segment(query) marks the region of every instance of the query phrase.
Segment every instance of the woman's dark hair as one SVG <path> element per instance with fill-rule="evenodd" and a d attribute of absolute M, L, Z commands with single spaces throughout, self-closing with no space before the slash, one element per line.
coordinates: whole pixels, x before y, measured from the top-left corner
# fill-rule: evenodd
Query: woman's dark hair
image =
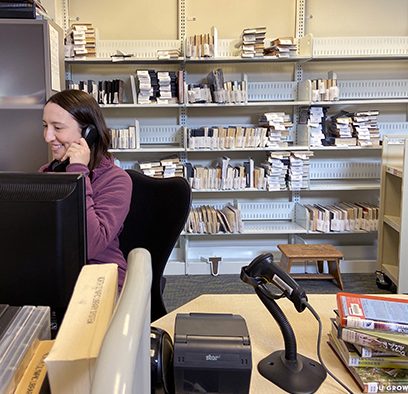
<path fill-rule="evenodd" d="M 88 166 L 91 171 L 98 166 L 104 156 L 109 157 L 111 156 L 108 151 L 111 141 L 111 137 L 110 132 L 107 126 L 101 110 L 95 99 L 89 94 L 80 90 L 69 89 L 59 92 L 50 97 L 46 103 L 55 103 L 71 114 L 78 123 L 81 129 L 82 130 L 89 125 L 94 125 L 98 134 L 96 141 L 91 148 L 91 155 L 90 162 Z"/>

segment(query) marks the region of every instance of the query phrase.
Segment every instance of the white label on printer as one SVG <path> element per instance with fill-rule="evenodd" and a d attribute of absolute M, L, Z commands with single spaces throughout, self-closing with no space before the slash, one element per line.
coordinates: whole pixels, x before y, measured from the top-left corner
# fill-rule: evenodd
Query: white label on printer
<path fill-rule="evenodd" d="M 207 355 L 206 356 L 206 361 L 218 361 L 221 357 L 221 355 L 215 355 L 209 354 Z"/>

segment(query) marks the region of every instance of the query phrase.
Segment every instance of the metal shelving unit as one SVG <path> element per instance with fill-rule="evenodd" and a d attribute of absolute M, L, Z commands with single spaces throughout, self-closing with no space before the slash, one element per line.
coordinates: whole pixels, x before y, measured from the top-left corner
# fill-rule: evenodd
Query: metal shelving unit
<path fill-rule="evenodd" d="M 82 60 L 67 59 L 68 78 L 77 73 L 91 77 L 98 74 L 109 75 L 109 70 L 125 69 L 124 75 L 139 66 L 145 68 L 150 65 L 163 69 L 167 66 L 185 70 L 186 83 L 199 81 L 208 71 L 216 66 L 224 67 L 232 74 L 239 74 L 250 67 L 255 77 L 248 79 L 248 102 L 233 104 L 199 104 L 141 105 L 130 103 L 102 106 L 107 112 L 108 125 L 114 127 L 141 116 L 141 148 L 134 150 L 111 150 L 119 157 L 123 157 L 127 167 L 132 158 L 155 159 L 166 154 L 179 153 L 182 159 L 198 163 L 210 162 L 218 156 L 231 155 L 237 160 L 245 160 L 250 156 L 261 157 L 263 152 L 309 150 L 315 154 L 310 160 L 310 189 L 295 191 L 290 190 L 268 191 L 251 189 L 239 190 L 193 190 L 194 204 L 222 206 L 228 202 L 240 208 L 245 230 L 238 234 L 182 234 L 179 251 L 173 259 L 181 264 L 172 272 L 180 273 L 180 265 L 185 273 L 204 273 L 210 270 L 206 262 L 209 256 L 216 254 L 224 257 L 221 272 L 236 272 L 238 261 L 243 261 L 242 252 L 248 258 L 265 249 L 276 249 L 276 244 L 290 242 L 293 236 L 299 234 L 313 241 L 313 237 L 336 242 L 346 249 L 355 245 L 355 237 L 367 238 L 366 248 L 372 250 L 376 232 L 355 231 L 340 233 L 315 233 L 307 230 L 307 220 L 300 204 L 320 200 L 327 202 L 362 199 L 378 200 L 378 191 L 380 187 L 380 159 L 381 147 L 310 147 L 308 128 L 298 124 L 298 109 L 304 106 L 328 106 L 332 109 L 367 108 L 375 105 L 383 108 L 404 107 L 406 112 L 408 79 L 383 79 L 377 78 L 361 80 L 358 73 L 355 79 L 338 80 L 341 98 L 337 101 L 312 102 L 309 75 L 327 65 L 326 71 L 336 68 L 337 63 L 350 63 L 364 69 L 366 63 L 405 62 L 408 58 L 408 37 L 314 37 L 306 32 L 305 0 L 296 0 L 295 32 L 300 41 L 298 55 L 292 58 L 276 58 L 242 59 L 237 54 L 238 39 L 218 39 L 218 57 L 210 59 L 190 59 L 184 58 L 161 60 L 155 58 L 157 49 L 182 48 L 186 32 L 186 0 L 178 1 L 179 32 L 178 40 L 99 40 L 97 49 L 99 58 Z M 242 124 L 240 117 L 253 118 L 256 111 L 291 111 L 295 126 L 293 140 L 288 147 L 247 148 L 243 149 L 190 149 L 187 145 L 186 128 L 236 123 L 230 119 L 238 119 L 236 124 Z M 381 134 L 408 133 L 408 122 L 386 120 L 380 123 Z M 284 68 L 291 68 L 291 80 L 275 80 L 267 75 L 271 70 L 280 72 Z M 135 56 L 112 62 L 110 56 L 119 49 Z M 376 258 L 368 253 L 367 259 L 373 262 Z M 262 77 L 257 80 L 257 69 Z M 364 73 L 364 78 L 371 78 Z"/>
<path fill-rule="evenodd" d="M 403 242 L 407 238 L 408 230 L 407 210 L 408 208 L 408 182 L 406 178 L 408 174 L 408 136 L 399 136 L 385 137 L 384 142 L 382 158 L 381 188 L 378 248 L 378 269 L 384 273 L 397 287 L 399 293 L 408 293 L 408 249 Z"/>

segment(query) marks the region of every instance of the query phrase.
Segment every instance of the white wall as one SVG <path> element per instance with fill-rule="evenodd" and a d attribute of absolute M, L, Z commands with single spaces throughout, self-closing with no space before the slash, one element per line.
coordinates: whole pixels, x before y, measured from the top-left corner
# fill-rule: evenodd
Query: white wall
<path fill-rule="evenodd" d="M 69 0 L 69 13 L 71 18 L 78 18 L 83 22 L 91 22 L 99 29 L 100 39 L 178 39 L 177 0 L 125 0 L 114 2 L 107 0 Z M 306 31 L 318 36 L 365 36 L 408 35 L 408 0 L 306 0 Z M 219 31 L 220 38 L 231 38 L 238 37 L 244 28 L 266 25 L 269 37 L 276 36 L 294 35 L 296 0 L 186 0 L 187 30 L 189 35 L 208 32 L 211 26 L 215 25 Z"/>

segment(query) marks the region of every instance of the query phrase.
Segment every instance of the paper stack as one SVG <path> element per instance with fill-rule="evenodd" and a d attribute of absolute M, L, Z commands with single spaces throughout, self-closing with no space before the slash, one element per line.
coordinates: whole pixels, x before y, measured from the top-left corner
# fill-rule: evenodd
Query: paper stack
<path fill-rule="evenodd" d="M 297 45 L 296 38 L 292 37 L 283 37 L 274 39 L 268 47 L 264 51 L 265 56 L 270 56 L 284 58 L 296 56 L 297 52 Z"/>
<path fill-rule="evenodd" d="M 243 30 L 242 37 L 242 46 L 241 57 L 243 58 L 264 57 L 264 43 L 266 31 L 266 27 L 257 27 L 255 28 L 248 28 Z"/>

